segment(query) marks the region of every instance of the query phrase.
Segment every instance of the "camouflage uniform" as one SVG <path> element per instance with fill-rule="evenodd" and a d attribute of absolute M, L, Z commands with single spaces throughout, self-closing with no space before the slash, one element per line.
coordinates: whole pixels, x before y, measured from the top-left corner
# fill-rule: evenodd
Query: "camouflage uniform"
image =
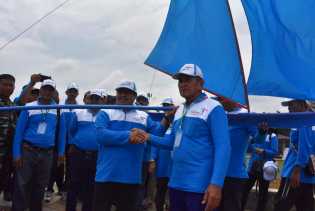
<path fill-rule="evenodd" d="M 12 111 L 0 111 L 0 179 L 0 193 L 2 192 L 5 187 L 9 185 L 10 179 L 12 175 L 13 171 L 12 160 L 12 145 L 15 128 L 16 124 L 17 116 L 16 112 Z M 14 106 L 14 104 L 11 100 L 7 101 L 0 98 L 0 107 L 9 106 Z"/>

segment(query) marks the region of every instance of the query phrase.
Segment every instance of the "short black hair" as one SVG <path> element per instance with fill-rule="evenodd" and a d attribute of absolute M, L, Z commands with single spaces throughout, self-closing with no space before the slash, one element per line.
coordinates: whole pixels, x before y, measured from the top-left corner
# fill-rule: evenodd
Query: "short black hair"
<path fill-rule="evenodd" d="M 4 80 L 10 80 L 14 82 L 15 82 L 15 77 L 10 74 L 0 74 L 0 80 L 6 79 Z"/>

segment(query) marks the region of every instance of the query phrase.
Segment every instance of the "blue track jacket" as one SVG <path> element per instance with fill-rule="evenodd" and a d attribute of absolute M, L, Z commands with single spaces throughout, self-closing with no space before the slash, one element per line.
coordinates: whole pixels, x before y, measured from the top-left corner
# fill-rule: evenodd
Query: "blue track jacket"
<path fill-rule="evenodd" d="M 99 112 L 96 121 L 96 127 L 97 131 L 96 134 L 99 145 L 98 161 L 97 162 L 96 182 L 113 182 L 129 184 L 141 184 L 141 175 L 144 158 L 144 154 L 145 144 L 141 144 L 133 145 L 129 143 L 129 138 L 132 128 L 138 128 L 157 135 L 161 135 L 165 133 L 166 128 L 160 124 L 151 120 L 151 119 L 146 112 L 135 110 L 129 110 L 127 111 L 115 109 L 116 110 L 103 110 Z"/>
<path fill-rule="evenodd" d="M 21 152 L 23 141 L 26 141 L 35 146 L 43 148 L 50 148 L 55 146 L 55 139 L 57 120 L 57 109 L 50 109 L 48 110 L 30 110 L 22 111 L 18 119 L 15 134 L 13 145 L 13 155 L 14 159 L 21 158 Z M 58 152 L 59 156 L 64 155 L 65 147 L 65 143 L 59 140 L 58 145 Z M 40 104 L 36 101 L 31 103 L 26 104 L 26 106 L 35 106 Z"/>
<path fill-rule="evenodd" d="M 169 187 L 180 190 L 189 192 L 202 193 L 205 191 L 209 184 L 216 185 L 222 187 L 224 182 L 230 159 L 230 154 L 231 150 L 228 127 L 227 116 L 222 106 L 216 101 L 207 97 L 203 92 L 189 105 L 184 104 L 179 107 L 175 115 L 171 134 L 161 137 L 150 135 L 150 142 L 155 146 L 164 148 L 174 150 L 173 155 L 172 169 L 170 178 Z"/>

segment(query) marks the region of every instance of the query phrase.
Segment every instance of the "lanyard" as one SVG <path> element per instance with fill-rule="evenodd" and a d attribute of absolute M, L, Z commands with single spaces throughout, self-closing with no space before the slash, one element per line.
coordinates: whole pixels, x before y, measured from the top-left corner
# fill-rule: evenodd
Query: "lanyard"
<path fill-rule="evenodd" d="M 43 112 L 43 110 L 41 110 L 41 122 L 45 122 L 47 118 L 47 115 L 49 111 L 48 109 L 44 110 L 47 112 Z"/>
<path fill-rule="evenodd" d="M 192 104 L 188 106 L 184 105 L 183 111 L 181 117 L 179 125 L 179 129 L 183 129 L 184 121 L 187 114 Z"/>

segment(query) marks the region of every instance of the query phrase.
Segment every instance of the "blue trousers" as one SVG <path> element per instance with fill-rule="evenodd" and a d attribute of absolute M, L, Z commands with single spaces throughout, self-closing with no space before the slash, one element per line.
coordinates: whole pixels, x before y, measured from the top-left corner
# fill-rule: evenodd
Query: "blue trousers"
<path fill-rule="evenodd" d="M 203 197 L 204 194 L 200 193 L 187 192 L 174 189 L 171 188 L 169 189 L 170 193 L 170 211 L 204 211 L 205 207 L 205 206 L 201 204 Z"/>

